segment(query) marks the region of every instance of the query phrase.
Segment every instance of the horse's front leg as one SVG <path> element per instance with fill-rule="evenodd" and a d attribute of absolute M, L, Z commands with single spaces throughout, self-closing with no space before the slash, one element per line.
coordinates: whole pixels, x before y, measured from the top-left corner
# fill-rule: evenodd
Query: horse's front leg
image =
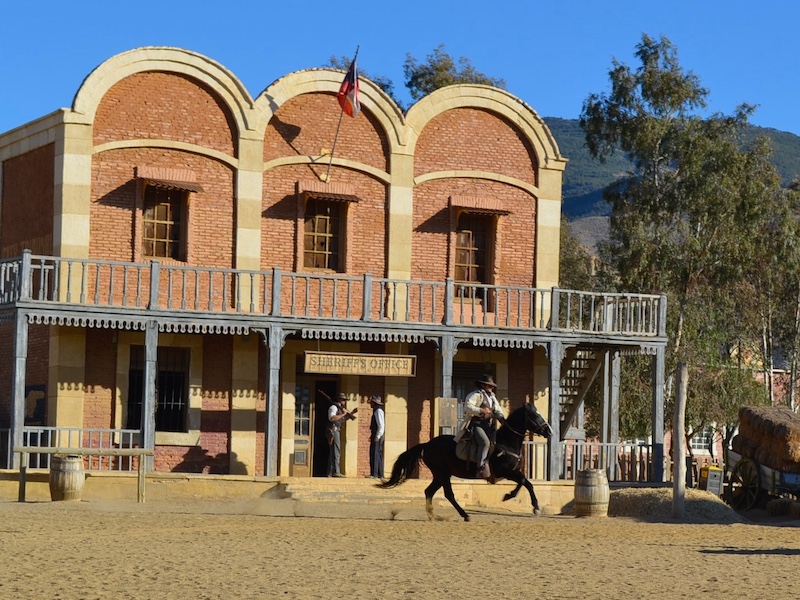
<path fill-rule="evenodd" d="M 503 498 L 504 502 L 514 498 L 516 497 L 518 493 L 522 486 L 522 482 L 518 480 L 516 487 L 510 492 L 505 494 Z"/>
<path fill-rule="evenodd" d="M 517 485 L 513 491 L 504 496 L 503 501 L 509 500 L 515 497 L 523 485 L 527 489 L 530 495 L 534 515 L 540 515 L 541 511 L 531 482 L 519 471 L 515 471 L 513 475 L 509 475 L 507 478 L 515 481 Z"/>

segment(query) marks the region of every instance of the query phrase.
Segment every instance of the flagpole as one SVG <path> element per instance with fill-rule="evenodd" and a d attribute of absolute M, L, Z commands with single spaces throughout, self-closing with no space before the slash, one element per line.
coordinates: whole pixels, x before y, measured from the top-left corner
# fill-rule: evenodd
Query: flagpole
<path fill-rule="evenodd" d="M 344 107 L 341 107 L 340 117 L 338 122 L 334 140 L 331 151 L 330 158 L 326 173 L 324 177 L 323 181 L 328 182 L 330 177 L 331 168 L 336 146 L 338 140 L 341 124 L 343 119 L 344 111 Z M 351 65 L 356 61 L 360 46 L 359 44 L 356 50 Z"/>
<path fill-rule="evenodd" d="M 344 113 L 344 109 L 342 108 L 338 122 L 334 141 L 332 146 L 330 158 L 326 173 L 324 179 L 325 183 L 329 181 L 331 167 L 335 150 Z"/>

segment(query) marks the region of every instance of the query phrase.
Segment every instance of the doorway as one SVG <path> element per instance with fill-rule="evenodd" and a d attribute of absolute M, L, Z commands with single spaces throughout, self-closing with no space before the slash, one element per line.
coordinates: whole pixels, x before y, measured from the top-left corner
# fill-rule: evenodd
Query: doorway
<path fill-rule="evenodd" d="M 297 380 L 295 399 L 294 436 L 294 449 L 292 465 L 292 475 L 299 477 L 327 477 L 329 448 L 325 433 L 328 421 L 327 415 L 330 404 L 329 398 L 335 398 L 338 391 L 338 382 L 334 380 L 326 380 L 301 377 Z"/>

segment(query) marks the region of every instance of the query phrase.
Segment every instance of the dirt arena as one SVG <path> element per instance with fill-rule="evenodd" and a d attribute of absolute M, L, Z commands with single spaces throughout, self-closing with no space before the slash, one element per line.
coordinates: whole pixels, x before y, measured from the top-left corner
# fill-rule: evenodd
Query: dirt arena
<path fill-rule="evenodd" d="M 694 511 L 689 503 L 686 518 L 678 522 L 651 509 L 646 517 L 618 516 L 583 518 L 562 515 L 542 516 L 471 508 L 472 521 L 465 523 L 448 506 L 436 506 L 437 520 L 429 523 L 422 504 L 364 506 L 332 503 L 301 503 L 291 500 L 250 499 L 227 502 L 200 500 L 173 502 L 0 502 L 0 597 L 17 600 L 69 599 L 216 599 L 285 598 L 289 599 L 466 598 L 639 599 L 644 598 L 797 598 L 796 571 L 800 548 L 799 521 L 784 519 L 745 520 L 731 511 Z"/>

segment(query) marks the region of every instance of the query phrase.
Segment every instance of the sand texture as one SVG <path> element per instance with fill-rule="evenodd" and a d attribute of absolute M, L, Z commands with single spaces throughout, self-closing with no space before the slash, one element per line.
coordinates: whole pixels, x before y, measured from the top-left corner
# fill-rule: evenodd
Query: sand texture
<path fill-rule="evenodd" d="M 604 599 L 613 598 L 795 598 L 800 541 L 796 520 L 747 521 L 709 496 L 687 497 L 686 519 L 671 519 L 669 498 L 640 492 L 612 499 L 609 513 L 641 515 L 581 518 L 565 515 L 538 516 L 471 507 L 472 521 L 463 523 L 449 506 L 436 505 L 437 520 L 428 521 L 422 503 L 388 504 L 316 503 L 261 498 L 227 502 L 198 500 L 147 502 L 0 502 L 0 575 L 0 599 L 249 599 L 253 598 L 322 599 L 416 598 L 421 600 L 483 597 L 492 598 Z"/>

